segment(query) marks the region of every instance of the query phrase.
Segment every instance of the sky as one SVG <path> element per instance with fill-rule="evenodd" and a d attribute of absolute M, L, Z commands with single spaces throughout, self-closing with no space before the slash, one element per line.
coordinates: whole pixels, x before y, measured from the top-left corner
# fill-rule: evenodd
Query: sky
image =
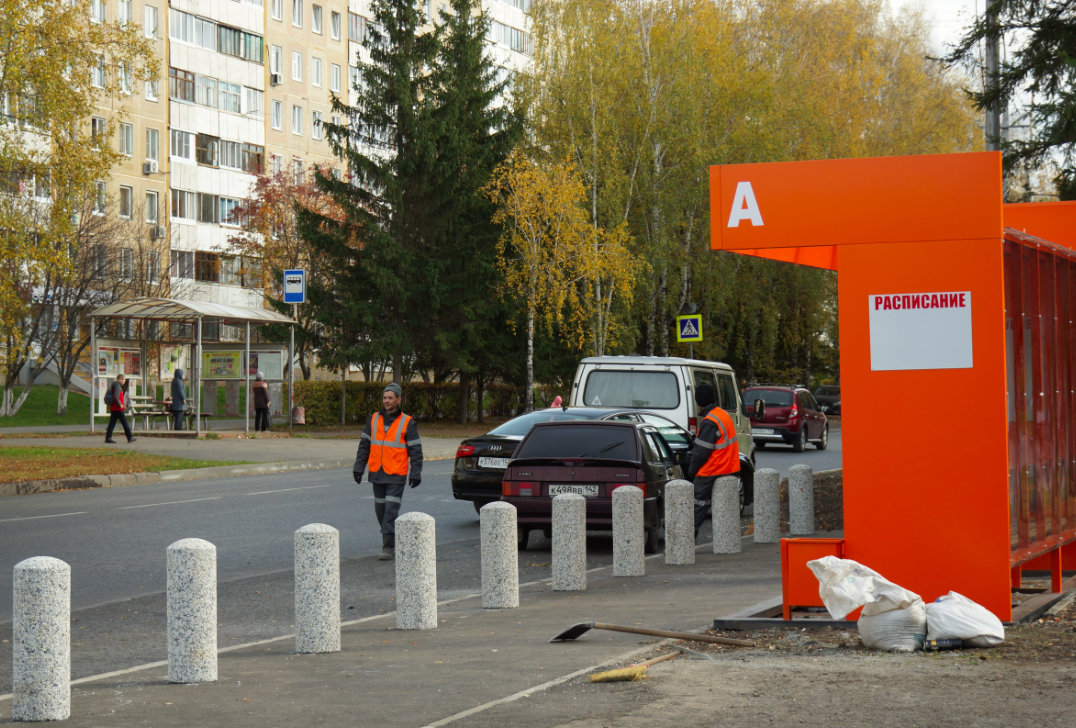
<path fill-rule="evenodd" d="M 895 11 L 903 7 L 920 6 L 926 9 L 927 18 L 932 20 L 933 28 L 932 38 L 939 48 L 945 43 L 954 44 L 962 34 L 963 28 L 970 24 L 976 12 L 982 12 L 985 5 L 985 0 L 890 0 Z"/>

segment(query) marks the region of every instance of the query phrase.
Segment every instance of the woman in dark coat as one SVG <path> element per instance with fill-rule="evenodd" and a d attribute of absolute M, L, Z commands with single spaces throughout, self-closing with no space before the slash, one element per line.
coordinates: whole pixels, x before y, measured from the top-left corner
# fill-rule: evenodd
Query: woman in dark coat
<path fill-rule="evenodd" d="M 174 430 L 184 430 L 184 425 L 183 421 L 186 408 L 186 391 L 184 381 L 184 373 L 182 369 L 177 369 L 171 385 L 171 400 L 170 409 L 174 414 Z"/>
<path fill-rule="evenodd" d="M 267 384 L 264 380 L 262 372 L 257 372 L 256 379 L 252 386 L 253 394 L 253 402 L 256 416 L 255 427 L 255 432 L 263 432 L 269 430 L 269 421 L 270 405 L 269 392 Z"/>
<path fill-rule="evenodd" d="M 109 406 L 110 418 L 106 433 L 105 443 L 116 444 L 112 437 L 117 421 L 121 424 L 129 444 L 135 440 L 125 415 L 128 405 L 125 374 L 119 374 L 110 386 L 109 393 L 110 402 Z"/>

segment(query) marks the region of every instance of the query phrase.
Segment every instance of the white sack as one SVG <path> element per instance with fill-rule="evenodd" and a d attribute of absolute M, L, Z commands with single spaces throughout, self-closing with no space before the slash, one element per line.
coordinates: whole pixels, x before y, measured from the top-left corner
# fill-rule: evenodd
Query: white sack
<path fill-rule="evenodd" d="M 863 615 L 858 622 L 858 628 L 862 642 L 868 648 L 881 650 L 910 652 L 922 649 L 927 631 L 927 613 L 923 601 L 917 601 L 905 608 L 888 610 L 871 616 Z"/>
<path fill-rule="evenodd" d="M 940 597 L 933 603 L 926 605 L 928 634 L 928 639 L 961 639 L 966 647 L 992 647 L 1004 642 L 1004 628 L 1000 620 L 991 612 L 984 607 L 951 590 L 948 595 Z"/>
<path fill-rule="evenodd" d="M 828 556 L 806 563 L 820 583 L 819 594 L 826 608 L 835 619 L 843 619 L 858 607 L 863 606 L 862 616 L 874 616 L 891 610 L 905 609 L 922 600 L 918 595 L 889 581 L 873 570 L 852 560 Z"/>

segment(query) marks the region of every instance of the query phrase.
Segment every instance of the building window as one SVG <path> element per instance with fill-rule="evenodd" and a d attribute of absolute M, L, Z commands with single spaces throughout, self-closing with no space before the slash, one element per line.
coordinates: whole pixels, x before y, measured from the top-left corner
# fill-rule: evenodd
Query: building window
<path fill-rule="evenodd" d="M 348 37 L 350 41 L 361 42 L 365 39 L 365 21 L 363 17 L 354 13 L 348 12 Z"/>
<path fill-rule="evenodd" d="M 173 40 L 189 43 L 194 43 L 194 16 L 172 8 L 169 9 L 169 37 Z"/>
<path fill-rule="evenodd" d="M 513 50 L 529 55 L 533 55 L 533 42 L 531 34 L 516 28 L 495 21 L 491 21 L 488 37 L 495 43 L 500 43 L 507 46 Z"/>
<path fill-rule="evenodd" d="M 222 140 L 220 144 L 220 167 L 225 168 L 240 169 L 240 153 L 241 145 L 239 142 L 227 141 Z"/>
<path fill-rule="evenodd" d="M 283 126 L 283 103 L 279 100 L 272 100 L 272 128 L 278 130 L 282 130 Z"/>
<path fill-rule="evenodd" d="M 298 158 L 292 158 L 292 183 L 297 186 L 303 184 L 303 179 L 304 173 L 302 160 Z"/>
<path fill-rule="evenodd" d="M 147 191 L 146 194 L 145 204 L 146 222 L 155 224 L 159 221 L 158 193 L 154 191 Z"/>
<path fill-rule="evenodd" d="M 292 0 L 292 22 L 293 26 L 301 28 L 303 23 L 303 4 L 302 0 Z"/>
<path fill-rule="evenodd" d="M 220 110 L 239 114 L 241 108 L 240 104 L 242 87 L 237 84 L 232 84 L 221 81 L 219 82 L 220 98 Z"/>
<path fill-rule="evenodd" d="M 238 216 L 234 213 L 241 204 L 241 201 L 237 199 L 224 197 L 220 197 L 220 218 L 221 224 L 234 226 L 239 225 Z"/>
<path fill-rule="evenodd" d="M 312 31 L 317 34 L 322 34 L 322 7 L 318 5 L 312 5 Z"/>
<path fill-rule="evenodd" d="M 322 60 L 312 56 L 312 69 L 311 77 L 312 75 L 311 84 L 317 87 L 322 87 Z"/>
<path fill-rule="evenodd" d="M 242 57 L 243 49 L 243 31 L 226 26 L 221 25 L 219 28 L 219 48 L 221 53 L 236 57 Z"/>
<path fill-rule="evenodd" d="M 292 134 L 302 135 L 303 131 L 303 108 L 300 106 L 293 106 Z"/>
<path fill-rule="evenodd" d="M 170 138 L 171 145 L 170 150 L 170 156 L 187 160 L 193 159 L 193 153 L 192 134 L 184 131 L 172 130 Z"/>
<path fill-rule="evenodd" d="M 195 78 L 193 73 L 173 68 L 169 68 L 169 96 L 173 99 L 184 101 L 195 102 Z"/>
<path fill-rule="evenodd" d="M 197 221 L 203 223 L 210 223 L 214 224 L 219 223 L 219 199 L 217 195 L 205 193 L 197 193 Z"/>
<path fill-rule="evenodd" d="M 200 251 L 195 251 L 195 280 L 205 282 L 219 283 L 220 259 L 220 254 Z"/>
<path fill-rule="evenodd" d="M 158 36 L 158 12 L 156 7 L 146 5 L 145 10 L 144 33 L 146 38 L 157 40 Z"/>
<path fill-rule="evenodd" d="M 349 90 L 359 93 L 360 84 L 359 69 L 354 66 L 349 66 Z"/>
<path fill-rule="evenodd" d="M 181 219 L 195 219 L 195 194 L 189 191 L 173 189 L 171 192 L 171 217 Z"/>
<path fill-rule="evenodd" d="M 271 46 L 270 63 L 270 72 L 280 75 L 282 74 L 282 58 L 283 52 L 282 47 L 273 45 L 275 46 Z"/>
<path fill-rule="evenodd" d="M 120 186 L 119 191 L 119 213 L 121 217 L 128 219 L 132 217 L 133 199 L 133 189 L 128 186 Z"/>
<path fill-rule="evenodd" d="M 93 116 L 91 119 L 91 138 L 94 144 L 100 146 L 105 142 L 107 131 L 107 124 L 105 118 Z"/>
<path fill-rule="evenodd" d="M 282 20 L 284 0 L 272 0 L 271 13 L 271 17 L 276 20 Z"/>
<path fill-rule="evenodd" d="M 205 19 L 195 17 L 193 25 L 194 37 L 193 42 L 195 45 L 208 50 L 218 50 L 218 27 L 215 22 Z M 222 52 L 225 52 L 222 47 Z"/>
<path fill-rule="evenodd" d="M 91 19 L 95 22 L 103 23 L 106 21 L 105 0 L 92 0 L 91 5 Z"/>
<path fill-rule="evenodd" d="M 170 272 L 171 276 L 177 278 L 190 279 L 194 279 L 194 251 L 189 251 L 171 250 L 170 263 Z M 183 326 L 191 326 L 188 324 Z"/>
<path fill-rule="evenodd" d="M 159 137 L 159 133 L 157 129 L 147 128 L 146 131 L 146 160 L 158 161 Z"/>
<path fill-rule="evenodd" d="M 159 100 L 159 82 L 155 79 L 145 81 L 145 95 L 146 99 L 155 102 Z"/>
<path fill-rule="evenodd" d="M 160 268 L 160 251 L 147 251 L 145 264 L 146 282 L 150 284 L 155 284 L 159 282 Z"/>
<path fill-rule="evenodd" d="M 282 171 L 282 156 L 274 154 L 270 156 L 271 170 L 271 174 L 274 176 L 280 174 Z"/>
<path fill-rule="evenodd" d="M 129 157 L 133 155 L 133 124 L 121 122 L 119 126 L 119 152 Z"/>
<path fill-rule="evenodd" d="M 98 56 L 95 64 L 91 71 L 91 82 L 94 87 L 103 88 L 107 85 L 107 76 L 104 57 L 102 56 Z"/>
<path fill-rule="evenodd" d="M 196 91 L 195 102 L 200 105 L 206 106 L 212 108 L 218 108 L 218 83 L 216 79 L 209 77 L 200 75 L 196 77 Z"/>
<path fill-rule="evenodd" d="M 106 212 L 107 198 L 107 194 L 106 183 L 103 181 L 97 181 L 95 184 L 95 189 L 96 193 L 94 203 L 94 212 L 98 214 L 103 214 Z"/>
<path fill-rule="evenodd" d="M 331 64 L 330 75 L 330 90 L 334 92 L 340 92 L 341 74 L 341 67 L 337 64 Z"/>
<path fill-rule="evenodd" d="M 125 247 L 120 249 L 120 276 L 122 280 L 127 281 L 132 280 L 134 271 L 134 257 L 132 248 Z"/>
<path fill-rule="evenodd" d="M 118 0 L 117 19 L 120 24 L 124 26 L 131 22 L 132 16 L 131 0 Z"/>
<path fill-rule="evenodd" d="M 293 50 L 292 57 L 293 61 L 292 66 L 292 79 L 298 81 L 303 81 L 303 58 L 302 53 Z"/>
<path fill-rule="evenodd" d="M 312 111 L 312 137 L 315 139 L 322 139 L 322 113 L 319 111 Z"/>
<path fill-rule="evenodd" d="M 334 40 L 340 40 L 341 36 L 341 27 L 342 21 L 340 12 L 331 12 L 331 38 Z"/>
<path fill-rule="evenodd" d="M 264 161 L 265 151 L 263 145 L 256 145 L 247 143 L 243 143 L 242 148 L 241 167 L 244 172 L 255 175 L 261 175 L 264 171 Z"/>
<path fill-rule="evenodd" d="M 133 87 L 132 78 L 128 67 L 124 64 L 118 64 L 118 72 L 119 90 L 121 94 L 128 95 L 133 92 Z"/>
<path fill-rule="evenodd" d="M 198 133 L 196 139 L 196 160 L 198 164 L 214 167 L 218 166 L 219 156 L 219 147 L 220 141 L 218 137 L 202 133 Z"/>
<path fill-rule="evenodd" d="M 260 90 L 247 87 L 245 87 L 245 94 L 246 100 L 245 115 L 261 119 L 264 115 L 264 92 Z"/>

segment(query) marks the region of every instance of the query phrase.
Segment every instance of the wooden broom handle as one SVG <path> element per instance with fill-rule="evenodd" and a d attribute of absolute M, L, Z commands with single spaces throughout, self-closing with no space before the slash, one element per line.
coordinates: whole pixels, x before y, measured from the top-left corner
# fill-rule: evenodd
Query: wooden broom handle
<path fill-rule="evenodd" d="M 594 628 L 653 636 L 728 645 L 748 647 L 756 647 L 755 642 L 747 640 L 740 640 L 703 634 L 694 634 L 621 625 L 617 625 L 599 622 L 594 622 Z"/>

